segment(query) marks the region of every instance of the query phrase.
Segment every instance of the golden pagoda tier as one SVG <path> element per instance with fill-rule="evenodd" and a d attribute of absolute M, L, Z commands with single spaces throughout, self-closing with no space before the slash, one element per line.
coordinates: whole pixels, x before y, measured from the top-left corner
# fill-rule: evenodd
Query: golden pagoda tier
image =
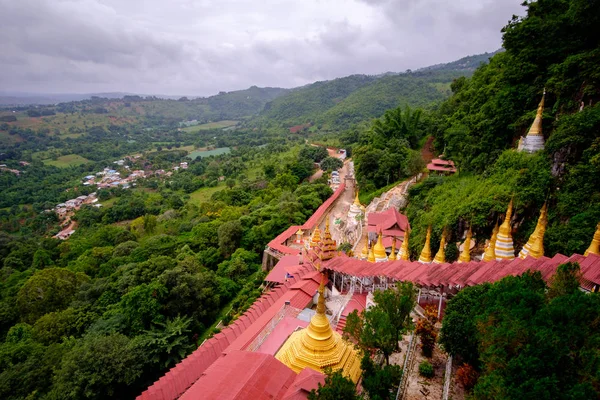
<path fill-rule="evenodd" d="M 525 151 L 531 153 L 535 152 L 544 148 L 544 138 L 542 132 L 542 123 L 544 106 L 545 94 L 545 89 L 543 95 L 538 107 L 537 111 L 536 116 L 526 136 L 521 138 L 519 142 L 518 149 L 520 151 Z"/>
<path fill-rule="evenodd" d="M 542 207 L 538 221 L 534 231 L 530 236 L 528 241 L 519 253 L 519 258 L 523 259 L 529 256 L 537 259 L 544 255 L 543 243 L 543 239 L 546 228 L 547 222 L 547 206 L 545 202 Z"/>
<path fill-rule="evenodd" d="M 467 263 L 471 261 L 470 251 L 472 236 L 472 230 L 470 226 L 465 240 L 463 244 L 463 249 L 459 257 L 458 262 L 459 263 Z"/>
<path fill-rule="evenodd" d="M 495 245 L 497 240 L 497 236 L 499 229 L 499 227 L 497 223 L 496 224 L 494 228 L 493 227 L 492 235 L 485 250 L 484 255 L 482 261 L 490 261 L 495 260 L 496 257 L 495 252 Z"/>
<path fill-rule="evenodd" d="M 318 226 L 317 226 L 313 232 L 312 239 L 311 237 L 310 243 L 310 247 L 312 248 L 316 247 L 321 240 L 320 234 L 320 230 Z"/>
<path fill-rule="evenodd" d="M 399 260 L 409 260 L 409 247 L 408 249 L 409 241 L 409 231 L 408 229 L 405 233 L 404 239 L 403 241 L 400 249 L 397 256 Z"/>
<path fill-rule="evenodd" d="M 378 235 L 378 238 L 373 250 L 375 258 L 375 262 L 383 262 L 388 260 L 387 254 L 382 242 L 382 234 L 381 231 Z"/>
<path fill-rule="evenodd" d="M 430 244 L 431 234 L 431 224 L 428 228 L 426 236 L 426 240 L 418 261 L 421 263 L 431 263 L 432 261 Z"/>
<path fill-rule="evenodd" d="M 319 258 L 321 260 L 328 260 L 332 258 L 336 255 L 337 249 L 337 243 L 332 239 L 331 234 L 329 228 L 329 215 L 326 218 L 326 227 L 323 236 L 318 244 L 314 248 L 315 253 Z"/>
<path fill-rule="evenodd" d="M 446 236 L 446 231 L 444 228 L 440 242 L 440 246 L 439 249 L 434 258 L 433 263 L 440 264 L 445 263 L 445 256 Z"/>
<path fill-rule="evenodd" d="M 498 233 L 495 245 L 495 252 L 496 260 L 512 260 L 515 258 L 514 251 L 514 247 L 511 230 L 511 220 L 513 208 L 513 201 L 511 198 L 505 217 L 504 221 L 500 227 Z"/>
<path fill-rule="evenodd" d="M 389 260 L 393 261 L 397 260 L 396 249 L 396 239 L 395 235 L 392 239 L 392 245 L 391 252 L 388 258 Z"/>
<path fill-rule="evenodd" d="M 359 379 L 361 374 L 360 359 L 359 354 L 351 343 L 344 341 L 341 335 L 333 330 L 325 313 L 324 283 L 323 279 L 319 288 L 319 295 L 316 313 L 311 319 L 310 323 L 306 328 L 292 333 L 276 354 L 275 357 L 295 372 L 299 373 L 307 367 L 322 373 L 329 367 L 334 371 L 341 370 L 344 375 L 356 383 Z"/>
<path fill-rule="evenodd" d="M 585 251 L 584 255 L 586 256 L 590 254 L 593 254 L 600 255 L 600 223 L 598 223 L 597 228 L 594 235 L 591 243 L 587 250 Z"/>

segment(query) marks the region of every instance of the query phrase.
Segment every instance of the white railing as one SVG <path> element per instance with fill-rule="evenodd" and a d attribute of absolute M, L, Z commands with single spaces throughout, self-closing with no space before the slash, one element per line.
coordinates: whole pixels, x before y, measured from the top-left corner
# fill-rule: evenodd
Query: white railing
<path fill-rule="evenodd" d="M 415 351 L 417 342 L 414 330 L 411 335 L 410 341 L 407 349 L 402 371 L 402 375 L 400 383 L 398 387 L 398 391 L 396 396 L 396 400 L 401 400 L 404 396 L 406 388 L 408 385 L 408 376 L 413 364 L 415 357 Z"/>
<path fill-rule="evenodd" d="M 350 289 L 347 294 L 343 296 L 340 307 L 338 311 L 334 316 L 333 321 L 335 326 L 337 326 L 337 322 L 338 323 L 342 313 L 348 303 L 351 299 L 354 293 L 354 283 L 352 283 Z"/>
<path fill-rule="evenodd" d="M 446 366 L 443 391 L 442 400 L 448 400 L 450 392 L 451 375 L 452 371 L 452 357 L 453 356 L 449 355 Z"/>

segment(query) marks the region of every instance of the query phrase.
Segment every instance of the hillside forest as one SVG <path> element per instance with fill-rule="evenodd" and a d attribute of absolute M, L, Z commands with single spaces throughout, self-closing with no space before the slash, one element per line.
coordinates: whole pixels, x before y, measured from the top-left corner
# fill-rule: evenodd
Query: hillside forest
<path fill-rule="evenodd" d="M 600 2 L 581 0 L 540 0 L 524 2 L 525 17 L 514 17 L 503 29 L 503 50 L 421 70 L 372 76 L 355 75 L 293 89 L 253 88 L 204 98 L 171 100 L 136 96 L 113 99 L 99 97 L 57 104 L 12 106 L 0 109 L 0 319 L 0 399 L 120 399 L 133 398 L 218 330 L 215 323 L 233 321 L 260 295 L 264 272 L 259 268 L 265 244 L 292 224 L 302 224 L 332 192 L 325 177 L 308 182 L 320 162 L 329 170 L 337 167 L 324 150 L 309 143 L 345 148 L 354 161 L 363 204 L 400 182 L 425 171 L 424 149 L 455 162 L 459 172 L 452 176 L 428 176 L 410 189 L 405 212 L 412 226 L 410 250 L 414 260 L 424 244 L 426 227 L 433 226 L 432 248 L 437 249 L 443 229 L 448 233 L 447 262 L 458 258 L 457 244 L 470 226 L 480 250 L 514 198 L 513 235 L 518 252 L 533 230 L 544 201 L 549 209 L 544 245 L 546 255 L 584 253 L 600 219 Z M 469 392 L 475 399 L 547 398 L 590 399 L 600 393 L 597 323 L 598 295 L 586 295 L 573 288 L 578 266 L 563 266 L 562 281 L 545 284 L 539 276 L 527 275 L 464 290 L 449 303 L 440 341 L 446 350 L 471 367 L 477 377 Z M 65 241 L 52 237 L 65 227 L 54 209 L 58 203 L 95 192 L 101 206 L 84 205 L 70 217 L 77 230 Z M 543 122 L 545 149 L 532 155 L 514 150 L 530 126 L 545 89 Z M 84 184 L 84 178 L 110 168 L 124 176 L 135 170 L 151 172 L 127 189 Z"/>

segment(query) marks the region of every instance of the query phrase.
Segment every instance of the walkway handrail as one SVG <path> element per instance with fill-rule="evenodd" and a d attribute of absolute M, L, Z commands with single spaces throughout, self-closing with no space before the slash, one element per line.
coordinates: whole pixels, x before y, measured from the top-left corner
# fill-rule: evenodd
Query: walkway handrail
<path fill-rule="evenodd" d="M 449 355 L 446 366 L 446 367 L 443 390 L 442 400 L 448 400 L 450 392 L 451 375 L 452 369 L 452 357 L 453 356 Z"/>
<path fill-rule="evenodd" d="M 402 375 L 400 383 L 398 387 L 398 391 L 396 396 L 396 400 L 401 400 L 404 396 L 406 388 L 408 384 L 408 378 L 409 372 L 412 367 L 412 365 L 414 358 L 414 354 L 417 342 L 415 333 L 413 330 L 411 337 L 407 350 L 402 371 Z"/>

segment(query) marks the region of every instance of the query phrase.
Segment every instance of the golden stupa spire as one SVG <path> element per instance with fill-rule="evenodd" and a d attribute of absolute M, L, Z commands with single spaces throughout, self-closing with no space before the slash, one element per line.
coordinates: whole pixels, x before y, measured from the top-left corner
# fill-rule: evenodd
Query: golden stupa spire
<path fill-rule="evenodd" d="M 499 229 L 495 245 L 495 256 L 496 260 L 512 260 L 515 258 L 514 251 L 514 247 L 512 238 L 511 227 L 511 219 L 513 211 L 513 199 L 511 199 L 509 203 L 505 218 L 502 224 Z"/>
<path fill-rule="evenodd" d="M 378 238 L 376 243 L 374 247 L 374 255 L 377 262 L 383 261 L 387 260 L 387 254 L 382 242 L 382 232 L 380 231 L 378 235 Z"/>
<path fill-rule="evenodd" d="M 489 242 L 487 247 L 486 248 L 482 261 L 491 261 L 495 260 L 495 246 L 499 229 L 498 223 L 496 221 L 496 224 L 494 228 L 493 227 L 492 235 Z"/>
<path fill-rule="evenodd" d="M 307 367 L 322 373 L 328 366 L 334 371 L 341 370 L 344 375 L 357 382 L 361 374 L 360 359 L 357 352 L 352 344 L 343 340 L 340 334 L 333 330 L 326 315 L 326 310 L 324 292 L 324 274 L 318 291 L 319 295 L 316 312 L 311 319 L 310 324 L 304 329 L 292 333 L 276 354 L 276 358 L 297 373 Z"/>
<path fill-rule="evenodd" d="M 546 229 L 547 219 L 547 205 L 545 202 L 540 212 L 537 224 L 534 231 L 530 236 L 528 241 L 520 252 L 519 254 L 519 258 L 523 259 L 529 256 L 537 259 L 544 255 L 543 244 L 543 237 Z"/>
<path fill-rule="evenodd" d="M 531 126 L 529 130 L 527 135 L 542 135 L 542 123 L 544 107 L 545 97 L 545 93 L 546 95 L 545 88 L 543 94 L 543 95 L 538 107 L 534 121 Z"/>
<path fill-rule="evenodd" d="M 409 260 L 409 247 L 408 249 L 409 241 L 409 229 L 405 230 L 405 234 L 403 242 L 398 254 L 398 259 L 403 260 Z"/>
<path fill-rule="evenodd" d="M 463 242 L 463 250 L 460 255 L 459 258 L 458 263 L 466 263 L 470 262 L 471 259 L 470 254 L 470 248 L 472 236 L 472 230 L 470 225 L 464 244 Z"/>
<path fill-rule="evenodd" d="M 367 260 L 370 262 L 375 263 L 376 261 L 376 260 L 373 249 L 374 246 L 369 246 L 369 250 Z"/>
<path fill-rule="evenodd" d="M 419 258 L 419 262 L 424 263 L 430 263 L 432 262 L 431 253 L 430 243 L 431 235 L 431 226 L 430 224 L 427 230 L 426 239 L 426 240 L 423 248 Z"/>
<path fill-rule="evenodd" d="M 397 259 L 396 250 L 396 238 L 397 237 L 393 236 L 392 241 L 392 245 L 391 252 L 388 258 L 389 260 L 393 260 L 392 261 Z"/>
<path fill-rule="evenodd" d="M 440 246 L 438 251 L 435 256 L 433 262 L 438 264 L 445 263 L 445 256 L 446 236 L 446 230 L 444 227 L 441 238 L 440 242 Z"/>
<path fill-rule="evenodd" d="M 586 256 L 590 254 L 593 254 L 600 255 L 600 223 L 598 223 L 597 228 L 595 232 L 591 243 L 587 250 L 585 251 L 584 255 Z"/>

